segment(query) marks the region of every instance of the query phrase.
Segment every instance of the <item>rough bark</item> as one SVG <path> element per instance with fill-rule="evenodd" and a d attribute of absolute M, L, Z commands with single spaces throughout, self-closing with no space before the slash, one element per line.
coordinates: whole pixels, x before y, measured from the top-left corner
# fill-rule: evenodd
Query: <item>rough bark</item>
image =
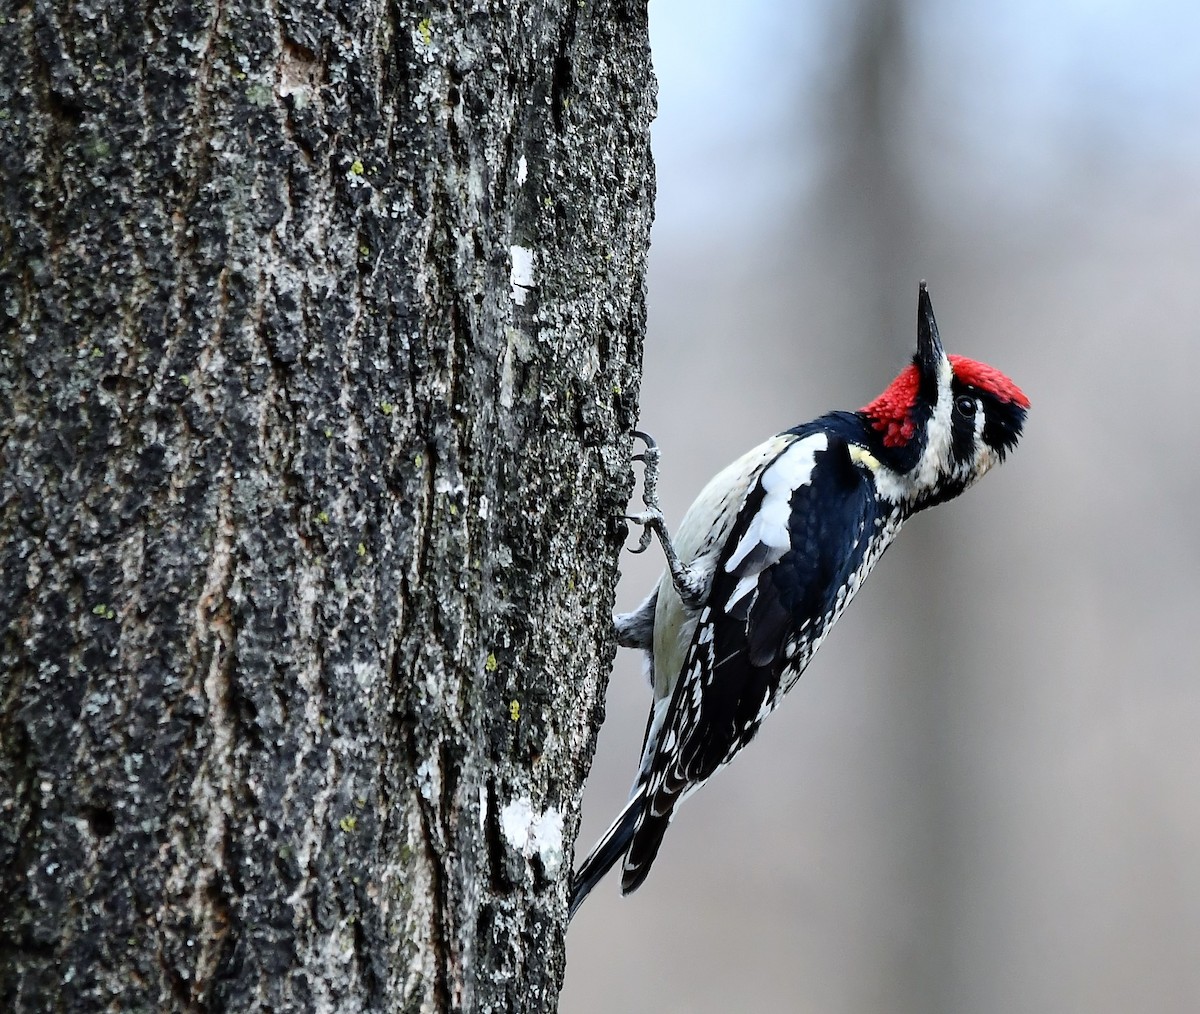
<path fill-rule="evenodd" d="M 0 32 L 0 563 L 0 1008 L 7 1010 L 553 1010 L 562 976 L 566 877 L 598 697 L 612 654 L 608 628 L 619 542 L 608 519 L 624 505 L 644 320 L 643 278 L 653 195 L 647 130 L 654 106 L 644 1 L 339 5 L 330 0 L 206 5 L 50 1 L 3 10 Z"/>

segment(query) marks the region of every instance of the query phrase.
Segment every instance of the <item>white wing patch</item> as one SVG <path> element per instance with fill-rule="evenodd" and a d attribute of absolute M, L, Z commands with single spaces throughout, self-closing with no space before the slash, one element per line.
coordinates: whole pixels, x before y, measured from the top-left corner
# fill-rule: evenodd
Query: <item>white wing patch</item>
<path fill-rule="evenodd" d="M 756 587 L 760 574 L 782 558 L 790 547 L 789 524 L 792 496 L 796 490 L 810 482 L 815 464 L 815 454 L 828 448 L 828 436 L 823 433 L 816 433 L 795 442 L 782 453 L 763 472 L 760 481 L 765 494 L 757 513 L 725 565 L 726 573 L 734 573 L 753 552 L 756 556 L 744 570 L 726 606 L 728 612 Z"/>
<path fill-rule="evenodd" d="M 737 459 L 709 481 L 686 513 L 675 536 L 675 548 L 684 562 L 706 574 L 709 584 L 721 551 L 748 492 L 764 469 L 797 440 L 791 433 L 774 435 Z M 681 603 L 668 572 L 664 572 L 659 584 L 654 626 L 654 691 L 656 700 L 670 697 L 676 680 L 681 674 L 697 623 L 707 624 L 712 611 L 706 607 L 698 618 Z"/>

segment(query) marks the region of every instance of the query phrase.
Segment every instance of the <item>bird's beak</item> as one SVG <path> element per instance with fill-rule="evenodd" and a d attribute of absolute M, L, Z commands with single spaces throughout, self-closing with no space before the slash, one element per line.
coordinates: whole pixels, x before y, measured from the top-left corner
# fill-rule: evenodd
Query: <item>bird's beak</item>
<path fill-rule="evenodd" d="M 936 381 L 940 366 L 945 356 L 926 283 L 922 281 L 919 288 L 919 298 L 917 320 L 917 353 L 920 370 L 923 375 Z"/>

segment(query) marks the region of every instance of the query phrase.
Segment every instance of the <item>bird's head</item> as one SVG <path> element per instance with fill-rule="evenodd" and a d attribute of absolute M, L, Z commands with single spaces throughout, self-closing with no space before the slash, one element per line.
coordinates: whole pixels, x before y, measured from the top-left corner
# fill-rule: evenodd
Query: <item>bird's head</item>
<path fill-rule="evenodd" d="M 900 477 L 903 496 L 915 511 L 955 497 L 1000 462 L 1020 438 L 1030 400 L 1006 375 L 986 364 L 944 352 L 927 289 L 923 281 L 919 291 L 917 351 L 912 360 L 880 396 L 860 410 L 875 438 L 875 455 Z"/>

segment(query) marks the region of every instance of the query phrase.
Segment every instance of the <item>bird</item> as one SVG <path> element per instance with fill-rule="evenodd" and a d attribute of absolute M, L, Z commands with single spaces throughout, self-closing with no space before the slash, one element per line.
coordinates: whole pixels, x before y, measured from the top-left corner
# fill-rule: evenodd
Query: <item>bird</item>
<path fill-rule="evenodd" d="M 633 459 L 644 463 L 643 500 L 646 511 L 628 518 L 642 527 L 638 553 L 657 535 L 668 564 L 659 582 L 636 610 L 613 618 L 617 644 L 642 650 L 653 693 L 638 769 L 628 803 L 571 878 L 569 920 L 599 881 L 621 859 L 621 893 L 635 891 L 646 879 L 677 807 L 743 750 L 796 681 L 905 522 L 918 512 L 956 497 L 1005 459 L 1022 435 L 1030 401 L 1011 379 L 992 366 L 944 351 L 925 281 L 918 290 L 917 349 L 911 360 L 879 396 L 857 411 L 834 411 L 775 435 L 740 457 L 710 480 L 687 511 L 673 540 L 657 502 L 658 446 L 647 434 L 634 432 L 647 448 Z"/>

